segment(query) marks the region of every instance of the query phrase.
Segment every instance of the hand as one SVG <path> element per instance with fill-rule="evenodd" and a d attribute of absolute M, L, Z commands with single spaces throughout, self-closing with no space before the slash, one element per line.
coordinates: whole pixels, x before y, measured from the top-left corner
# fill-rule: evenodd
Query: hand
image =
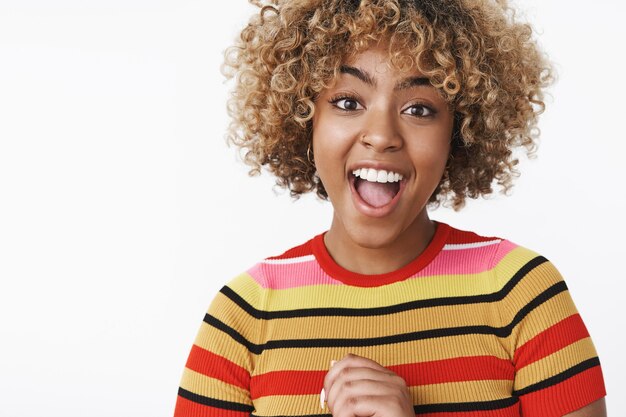
<path fill-rule="evenodd" d="M 329 408 L 334 417 L 415 417 L 412 399 L 405 382 L 401 377 L 372 360 L 351 354 L 332 365 L 324 380 L 324 388 L 323 392 Z"/>

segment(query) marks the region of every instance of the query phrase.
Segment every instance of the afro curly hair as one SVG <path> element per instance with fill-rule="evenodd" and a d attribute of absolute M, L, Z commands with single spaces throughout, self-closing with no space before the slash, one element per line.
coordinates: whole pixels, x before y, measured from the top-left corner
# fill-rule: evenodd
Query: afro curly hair
<path fill-rule="evenodd" d="M 261 10 L 251 18 L 234 45 L 226 50 L 223 70 L 228 79 L 235 78 L 235 85 L 228 102 L 228 112 L 231 119 L 227 140 L 241 149 L 251 175 L 258 174 L 263 166 L 276 176 L 278 185 L 288 189 L 293 197 L 314 190 L 321 199 L 328 198 L 324 187 L 317 175 L 310 148 L 316 97 L 336 79 L 342 64 L 351 56 L 382 40 L 388 41 L 391 63 L 401 69 L 417 68 L 443 96 L 454 113 L 452 144 L 444 174 L 429 201 L 433 205 L 451 205 L 456 211 L 464 206 L 466 199 L 490 195 L 496 183 L 505 193 L 511 188 L 518 160 L 512 151 L 521 147 L 531 156 L 535 151 L 538 137 L 537 118 L 544 109 L 544 90 L 553 80 L 550 64 L 533 38 L 530 24 L 516 22 L 514 10 L 503 0 L 271 0 L 266 4 L 251 0 Z"/>

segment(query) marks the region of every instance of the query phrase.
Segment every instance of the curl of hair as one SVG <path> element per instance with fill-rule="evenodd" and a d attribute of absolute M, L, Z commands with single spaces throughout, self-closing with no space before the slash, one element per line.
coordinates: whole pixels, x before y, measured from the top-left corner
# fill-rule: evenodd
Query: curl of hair
<path fill-rule="evenodd" d="M 534 40 L 530 25 L 516 21 L 515 13 L 504 0 L 273 0 L 266 4 L 252 0 L 260 9 L 242 31 L 236 44 L 226 50 L 223 71 L 228 78 L 235 78 L 235 85 L 228 103 L 228 111 L 231 118 L 227 139 L 243 151 L 244 161 L 251 166 L 250 175 L 258 174 L 263 166 L 276 176 L 278 185 L 287 188 L 293 197 L 314 190 L 320 198 L 327 198 L 326 192 L 316 173 L 310 146 L 312 134 L 311 126 L 316 96 L 338 76 L 340 66 L 351 56 L 382 40 L 388 41 L 392 64 L 402 70 L 415 68 L 428 77 L 453 109 L 455 116 L 451 150 L 443 177 L 430 199 L 431 205 L 450 204 L 456 211 L 463 206 L 467 197 L 474 198 L 491 194 L 496 184 L 506 193 L 512 185 L 518 161 L 513 155 L 515 148 L 523 148 L 529 156 L 534 153 L 538 137 L 537 116 L 544 111 L 544 90 L 553 80 L 551 67 Z"/>

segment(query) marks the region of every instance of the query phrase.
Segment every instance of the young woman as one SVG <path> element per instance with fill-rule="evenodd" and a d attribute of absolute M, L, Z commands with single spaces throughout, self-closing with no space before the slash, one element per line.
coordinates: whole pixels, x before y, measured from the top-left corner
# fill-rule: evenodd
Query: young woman
<path fill-rule="evenodd" d="M 238 80 L 229 107 L 233 120 L 231 141 L 246 150 L 246 159 L 256 172 L 265 165 L 293 195 L 314 191 L 333 205 L 334 217 L 328 231 L 278 256 L 267 258 L 227 284 L 213 300 L 188 359 L 178 396 L 175 416 L 368 416 L 509 417 L 605 416 L 603 377 L 595 349 L 559 273 L 547 259 L 505 239 L 483 236 L 430 220 L 426 207 L 447 202 L 459 210 L 466 199 L 492 193 L 494 183 L 509 188 L 516 162 L 511 153 L 517 147 L 534 150 L 537 115 L 543 110 L 542 91 L 551 81 L 550 70 L 525 24 L 516 23 L 504 1 L 452 0 L 405 1 L 401 0 L 276 0 L 253 18 L 227 56 L 227 66 Z"/>

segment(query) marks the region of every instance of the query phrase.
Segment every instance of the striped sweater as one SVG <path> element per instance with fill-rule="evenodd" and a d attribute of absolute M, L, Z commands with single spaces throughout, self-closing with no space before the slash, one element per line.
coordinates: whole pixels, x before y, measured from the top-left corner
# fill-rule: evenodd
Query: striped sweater
<path fill-rule="evenodd" d="M 175 409 L 175 417 L 311 416 L 328 414 L 328 410 L 320 410 L 319 394 L 330 362 L 351 353 L 370 358 L 403 377 L 412 395 L 416 416 L 465 417 L 562 416 L 605 396 L 603 377 L 596 351 L 559 272 L 543 257 L 508 240 L 484 237 L 440 223 L 426 250 L 411 263 L 392 273 L 360 276 L 337 265 L 326 250 L 322 234 L 280 256 L 264 260 L 223 287 L 212 302 L 191 351 L 183 375 Z"/>

